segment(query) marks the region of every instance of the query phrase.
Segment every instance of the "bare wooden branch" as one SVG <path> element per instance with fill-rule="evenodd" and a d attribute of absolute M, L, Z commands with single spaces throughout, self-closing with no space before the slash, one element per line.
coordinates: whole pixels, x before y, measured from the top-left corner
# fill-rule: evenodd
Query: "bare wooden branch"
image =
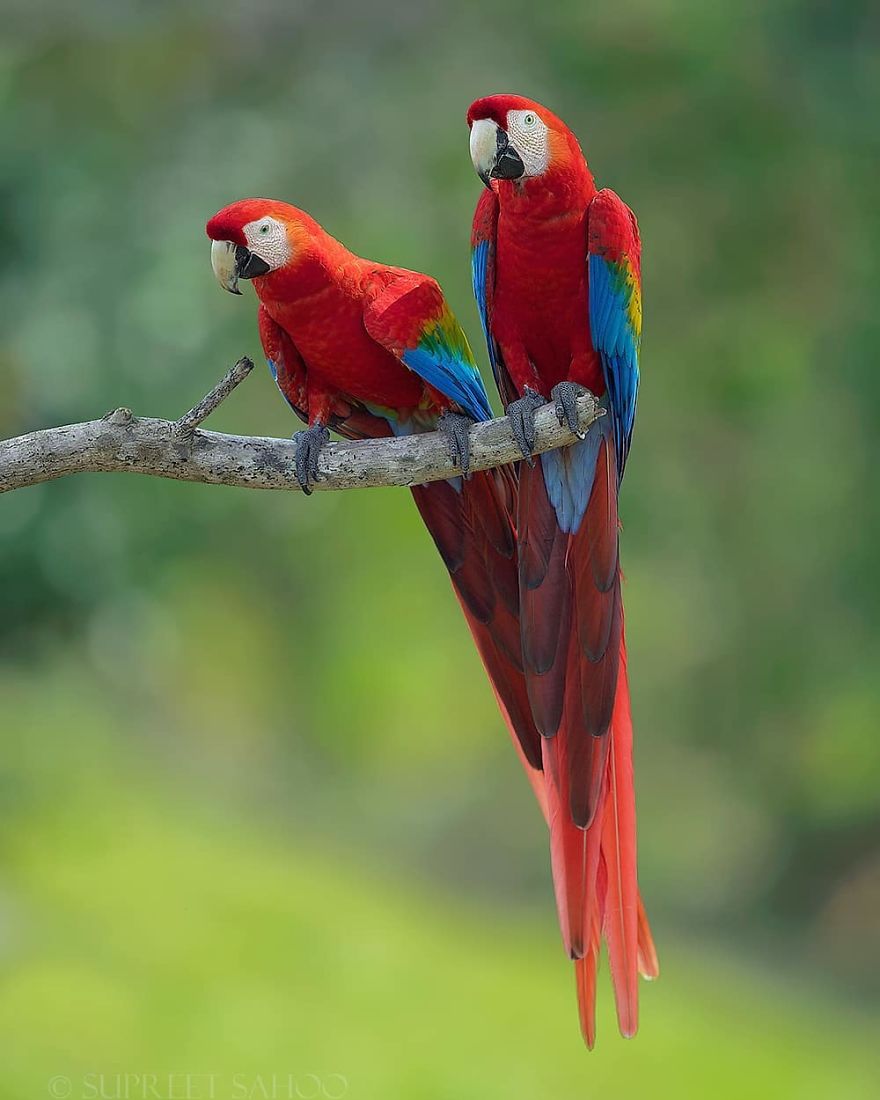
<path fill-rule="evenodd" d="M 40 430 L 0 442 L 0 493 L 81 472 L 130 472 L 179 480 L 252 488 L 300 491 L 294 475 L 295 444 L 290 440 L 225 434 L 197 429 L 199 425 L 250 372 L 254 363 L 242 358 L 200 403 L 177 421 L 134 416 L 128 408 L 117 408 L 98 420 Z M 444 439 L 436 432 L 406 437 L 329 443 L 320 454 L 321 479 L 312 486 L 317 491 L 384 486 L 409 486 L 455 476 L 459 472 L 449 459 Z M 470 433 L 471 470 L 478 471 L 509 463 L 521 457 L 506 418 L 475 424 Z M 577 436 L 560 423 L 552 403 L 537 412 L 535 454 L 573 443 Z M 578 399 L 579 427 L 584 432 L 603 413 L 594 397 L 588 394 Z"/>
<path fill-rule="evenodd" d="M 211 414 L 251 372 L 254 367 L 253 361 L 247 357 L 242 357 L 198 404 L 191 409 L 176 422 L 179 430 L 189 434 Z"/>

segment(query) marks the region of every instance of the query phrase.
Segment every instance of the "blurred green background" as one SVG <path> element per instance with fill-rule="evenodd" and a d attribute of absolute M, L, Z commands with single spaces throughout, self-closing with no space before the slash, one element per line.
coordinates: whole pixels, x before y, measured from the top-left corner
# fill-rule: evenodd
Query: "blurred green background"
<path fill-rule="evenodd" d="M 345 1096 L 413 1100 L 615 1096 L 856 1098 L 876 1095 L 880 934 L 880 611 L 878 459 L 878 12 L 874 3 L 515 2 L 170 2 L 6 0 L 0 66 L 2 101 L 0 427 L 3 435 L 95 416 L 120 403 L 146 415 L 179 416 L 242 354 L 259 355 L 253 296 L 223 296 L 212 279 L 203 222 L 224 203 L 253 193 L 295 201 L 361 254 L 436 274 L 486 363 L 469 288 L 468 221 L 480 189 L 469 162 L 464 110 L 476 95 L 516 90 L 548 103 L 577 129 L 600 184 L 620 190 L 642 221 L 646 315 L 639 424 L 622 503 L 637 760 L 642 884 L 661 950 L 662 981 L 643 989 L 642 1033 L 634 1043 L 618 1039 L 604 974 L 598 1051 L 588 1057 L 578 1036 L 572 977 L 558 942 L 544 832 L 440 564 L 404 490 L 295 497 L 96 474 L 19 491 L 1 501 L 3 746 L 0 761 L 0 1096 L 151 1096 L 123 1074 L 158 1074 L 157 1097 L 185 1095 L 167 1074 L 216 1074 L 213 1097 Z M 262 369 L 217 412 L 212 428 L 286 436 L 297 426 Z"/>

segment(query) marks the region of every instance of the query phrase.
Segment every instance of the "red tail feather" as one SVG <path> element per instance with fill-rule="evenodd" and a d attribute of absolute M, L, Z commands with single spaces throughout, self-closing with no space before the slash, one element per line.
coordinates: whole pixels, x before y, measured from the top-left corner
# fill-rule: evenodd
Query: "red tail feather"
<path fill-rule="evenodd" d="M 638 922 L 639 902 L 636 859 L 636 829 L 632 758 L 632 727 L 626 667 L 625 641 L 621 638 L 620 669 L 611 730 L 612 743 L 607 769 L 607 792 L 602 811 L 602 859 L 607 875 L 607 892 L 604 906 L 603 931 L 607 941 L 620 1030 L 625 1037 L 632 1037 L 638 1029 Z"/>
<path fill-rule="evenodd" d="M 660 970 L 658 957 L 641 896 L 639 894 L 638 903 L 638 963 L 639 973 L 647 980 L 654 980 L 659 977 Z"/>
<path fill-rule="evenodd" d="M 568 805 L 569 776 L 565 748 L 565 729 L 554 737 L 542 741 L 550 836 L 551 865 L 558 915 L 564 946 L 570 958 L 577 959 L 584 954 L 583 921 L 588 884 L 585 880 L 586 861 L 585 844 L 586 834 L 571 821 Z"/>
<path fill-rule="evenodd" d="M 445 481 L 413 488 L 413 495 L 422 517 L 449 570 L 453 585 L 512 738 L 546 818 L 546 805 L 541 774 L 541 740 L 533 719 L 522 668 L 516 547 L 512 516 L 516 492 L 513 472 L 507 468 L 476 474 L 458 490 Z"/>
<path fill-rule="evenodd" d="M 632 763 L 632 727 L 626 665 L 625 640 L 621 639 L 617 688 L 610 731 L 610 750 L 604 765 L 602 790 L 591 825 L 585 830 L 574 826 L 569 812 L 564 755 L 566 721 L 556 738 L 544 741 L 545 787 L 551 838 L 551 858 L 560 924 L 566 946 L 575 958 L 576 980 L 581 1026 L 585 1042 L 591 1049 L 595 1041 L 596 974 L 601 937 L 607 942 L 620 1031 L 626 1037 L 634 1036 L 638 1027 L 638 972 L 651 979 L 659 975 L 659 964 L 637 884 L 635 808 Z M 572 931 L 580 913 L 581 936 Z"/>
<path fill-rule="evenodd" d="M 596 981 L 601 938 L 606 939 L 621 1033 L 631 1037 L 638 1028 L 638 972 L 651 979 L 659 974 L 658 960 L 637 886 L 635 809 L 632 764 L 632 730 L 618 573 L 609 581 L 606 568 L 616 561 L 616 517 L 604 480 L 598 481 L 589 505 L 596 513 L 568 543 L 564 575 L 556 577 L 557 544 L 566 542 L 548 521 L 552 512 L 538 468 L 523 473 L 531 511 L 520 494 L 517 514 L 532 535 L 517 546 L 513 537 L 517 493 L 510 470 L 478 474 L 458 491 L 446 482 L 414 488 L 415 501 L 442 555 L 510 733 L 549 828 L 553 879 L 563 943 L 575 966 L 581 1028 L 587 1047 L 594 1045 Z M 615 683 L 609 726 L 603 733 L 602 699 Z M 535 719 L 536 707 L 542 723 L 557 724 L 552 736 L 541 736 Z M 599 713 L 585 714 L 585 704 L 599 700 Z M 612 448 L 601 454 L 600 466 L 613 460 Z M 570 562 L 573 583 L 563 582 Z M 533 629 L 521 631 L 521 619 Z"/>
<path fill-rule="evenodd" d="M 589 949 L 582 959 L 576 960 L 575 967 L 580 1023 L 584 1041 L 590 1051 L 594 1048 L 596 1037 L 596 1022 L 595 1013 L 598 946 Z"/>

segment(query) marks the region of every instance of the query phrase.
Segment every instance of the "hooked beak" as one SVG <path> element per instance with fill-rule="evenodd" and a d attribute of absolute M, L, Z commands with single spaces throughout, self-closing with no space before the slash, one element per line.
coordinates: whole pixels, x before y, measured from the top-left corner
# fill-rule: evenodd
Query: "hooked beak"
<path fill-rule="evenodd" d="M 491 119 L 481 119 L 473 122 L 471 129 L 470 144 L 471 156 L 475 169 L 486 187 L 491 189 L 492 179 L 511 180 L 520 178 L 525 172 L 523 161 L 516 150 L 510 143 L 507 132 L 501 128 Z"/>
<path fill-rule="evenodd" d="M 238 285 L 239 279 L 251 279 L 270 272 L 270 266 L 262 259 L 246 247 L 232 242 L 214 240 L 211 246 L 211 263 L 215 276 L 221 287 L 233 294 L 241 294 Z"/>

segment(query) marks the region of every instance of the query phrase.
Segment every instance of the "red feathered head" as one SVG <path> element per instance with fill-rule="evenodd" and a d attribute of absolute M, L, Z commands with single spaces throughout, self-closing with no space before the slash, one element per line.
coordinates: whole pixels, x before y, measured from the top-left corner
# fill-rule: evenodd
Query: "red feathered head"
<path fill-rule="evenodd" d="M 238 293 L 239 279 L 254 279 L 291 265 L 302 253 L 304 245 L 321 230 L 311 217 L 294 206 L 275 200 L 253 198 L 238 201 L 222 209 L 207 222 L 206 231 L 213 243 L 211 253 L 212 267 L 221 286 L 233 293 Z"/>
<path fill-rule="evenodd" d="M 521 96 L 502 94 L 476 100 L 468 110 L 467 119 L 471 131 L 470 146 L 474 167 L 487 187 L 494 180 L 526 180 L 542 176 L 550 170 L 576 168 L 585 163 L 582 152 L 574 134 L 558 116 L 536 102 Z"/>

